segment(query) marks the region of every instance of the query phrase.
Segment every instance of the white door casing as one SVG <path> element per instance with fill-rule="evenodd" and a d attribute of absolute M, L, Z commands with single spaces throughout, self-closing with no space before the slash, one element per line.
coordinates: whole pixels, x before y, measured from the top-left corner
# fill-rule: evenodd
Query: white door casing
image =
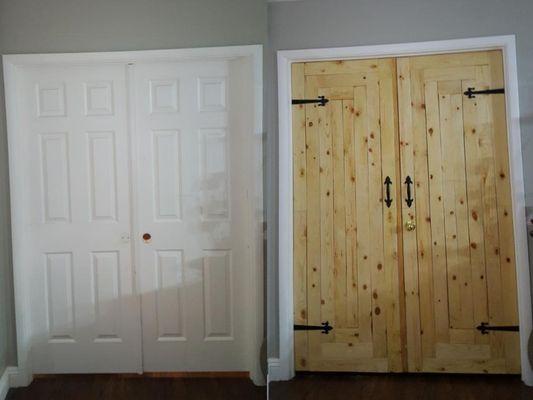
<path fill-rule="evenodd" d="M 212 48 L 129 52 L 20 55 L 3 56 L 8 130 L 18 367 L 10 380 L 17 386 L 30 384 L 34 373 L 178 371 L 248 371 L 255 383 L 262 384 L 258 351 L 263 337 L 262 272 L 262 98 L 261 45 Z M 152 111 L 135 108 L 142 103 L 137 90 L 144 66 L 161 66 L 164 78 L 177 78 L 177 97 L 166 97 L 165 82 L 155 82 L 163 76 L 152 77 L 159 102 Z M 163 287 L 158 293 L 161 318 L 146 329 L 145 346 L 153 333 L 151 351 L 166 350 L 170 354 L 142 355 L 141 308 L 154 312 L 144 288 Z M 174 99 L 179 109 L 188 110 L 180 99 L 191 98 L 198 110 L 184 119 L 172 119 Z M 157 184 L 159 215 L 145 213 L 141 206 L 155 207 L 156 201 L 144 196 L 155 191 L 138 185 Z M 151 127 L 149 147 L 143 147 L 141 130 L 135 125 Z M 163 168 L 180 160 L 194 163 L 179 171 Z M 157 180 L 145 174 L 144 168 L 152 169 L 154 159 L 159 166 Z M 161 233 L 180 234 L 184 242 L 162 238 Z M 152 233 L 151 243 L 145 243 L 141 237 L 146 232 Z M 156 285 L 150 279 L 156 271 L 162 279 Z M 32 142 L 31 128 L 41 129 Z M 180 232 L 178 220 L 188 224 Z M 167 201 L 177 195 L 177 205 Z M 200 82 L 205 92 L 198 94 Z M 143 122 L 143 112 L 151 116 Z M 188 203 L 192 212 L 185 216 Z"/>
<path fill-rule="evenodd" d="M 516 51 L 515 39 L 514 35 L 447 40 L 350 47 L 278 51 L 277 57 L 278 75 L 279 152 L 279 280 L 279 359 L 275 358 L 269 359 L 269 380 L 289 380 L 294 376 L 293 313 L 293 263 L 292 256 L 293 234 L 292 151 L 290 90 L 291 63 L 308 61 L 365 59 L 377 57 L 395 57 L 452 53 L 481 50 L 502 50 L 504 61 L 505 89 L 513 213 L 515 247 L 517 274 L 521 352 L 522 380 L 528 385 L 533 386 L 533 369 L 528 360 L 528 340 L 532 330 L 531 295 L 530 273 L 527 255 L 527 245 L 523 170 L 521 144 Z"/>
<path fill-rule="evenodd" d="M 247 151 L 244 133 L 229 123 L 230 98 L 229 66 L 227 61 L 140 64 L 135 67 L 136 135 L 138 158 L 138 214 L 140 233 L 136 239 L 139 243 L 140 264 L 139 271 L 142 301 L 144 370 L 149 371 L 246 371 L 245 324 L 247 305 L 241 301 L 246 295 L 249 258 L 248 248 L 244 244 L 248 235 L 246 225 L 246 173 L 243 158 Z M 142 238 L 147 233 L 151 238 Z"/>
<path fill-rule="evenodd" d="M 25 153 L 16 155 L 25 161 L 28 173 L 25 194 L 29 200 L 26 252 L 31 262 L 31 316 L 34 326 L 33 363 L 36 373 L 117 372 L 131 372 L 141 370 L 139 303 L 135 295 L 130 240 L 130 223 L 126 73 L 125 66 L 108 66 L 27 67 L 21 77 L 20 116 L 25 144 Z"/>

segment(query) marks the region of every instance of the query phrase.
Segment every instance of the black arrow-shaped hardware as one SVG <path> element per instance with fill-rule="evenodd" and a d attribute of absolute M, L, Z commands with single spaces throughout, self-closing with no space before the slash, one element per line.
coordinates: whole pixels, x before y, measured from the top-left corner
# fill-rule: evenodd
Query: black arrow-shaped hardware
<path fill-rule="evenodd" d="M 390 189 L 391 184 L 392 186 L 392 182 L 389 176 L 387 176 L 384 182 L 386 189 L 386 197 L 385 202 L 388 208 L 390 208 L 393 201 L 391 198 Z"/>
<path fill-rule="evenodd" d="M 327 99 L 323 96 L 318 96 L 318 98 L 316 99 L 293 99 L 292 102 L 293 105 L 300 104 L 307 104 L 318 103 L 318 106 L 325 106 L 329 101 L 329 99 Z"/>
<path fill-rule="evenodd" d="M 413 182 L 410 176 L 407 176 L 405 182 L 405 183 L 407 186 L 407 198 L 405 201 L 409 208 L 412 206 L 413 202 L 412 194 L 411 190 L 411 186 L 413 183 Z"/>
<path fill-rule="evenodd" d="M 519 332 L 519 326 L 491 326 L 486 322 L 481 322 L 481 324 L 475 328 L 478 330 L 484 335 L 489 334 L 489 331 L 502 331 Z"/>
<path fill-rule="evenodd" d="M 470 99 L 477 97 L 474 95 L 479 94 L 494 94 L 505 93 L 505 89 L 503 88 L 492 89 L 480 90 L 476 91 L 475 88 L 469 87 L 464 93 L 464 95 L 468 96 L 469 100 Z"/>
<path fill-rule="evenodd" d="M 308 325 L 294 325 L 294 331 L 299 331 L 320 330 L 322 334 L 329 334 L 329 331 L 333 330 L 333 327 L 329 325 L 329 321 L 327 321 L 322 323 L 322 324 L 318 326 Z"/>

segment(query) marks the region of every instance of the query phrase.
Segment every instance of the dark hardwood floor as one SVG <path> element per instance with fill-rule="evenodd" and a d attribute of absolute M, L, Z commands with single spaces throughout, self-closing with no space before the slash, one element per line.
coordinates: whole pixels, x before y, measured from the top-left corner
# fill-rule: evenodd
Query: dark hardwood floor
<path fill-rule="evenodd" d="M 385 375 L 371 374 L 354 375 L 350 374 L 298 374 L 296 378 L 287 382 L 275 382 L 270 384 L 270 400 L 350 400 L 354 399 L 369 400 L 517 400 L 533 400 L 533 389 L 524 385 L 518 376 L 474 375 L 444 375 L 422 374 L 389 374 Z"/>
<path fill-rule="evenodd" d="M 235 399 L 266 400 L 266 387 L 255 387 L 250 379 L 244 378 L 157 378 L 135 377 L 119 377 L 111 375 L 69 375 L 59 377 L 55 376 L 38 378 L 27 388 L 10 389 L 6 400 L 105 400 L 109 399 L 118 400 L 157 400 L 162 399 L 207 400 L 218 400 Z"/>

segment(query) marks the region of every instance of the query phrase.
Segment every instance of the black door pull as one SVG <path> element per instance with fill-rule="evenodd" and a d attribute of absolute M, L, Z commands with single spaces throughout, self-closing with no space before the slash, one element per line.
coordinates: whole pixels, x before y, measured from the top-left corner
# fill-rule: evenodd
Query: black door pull
<path fill-rule="evenodd" d="M 385 202 L 388 208 L 390 208 L 393 201 L 391 197 L 390 188 L 390 187 L 392 184 L 392 182 L 389 176 L 387 176 L 384 182 L 386 189 L 386 197 Z"/>
<path fill-rule="evenodd" d="M 414 200 L 412 196 L 411 187 L 411 186 L 413 183 L 413 182 L 410 176 L 407 176 L 405 182 L 407 190 L 407 194 L 406 203 L 409 208 L 412 206 Z"/>

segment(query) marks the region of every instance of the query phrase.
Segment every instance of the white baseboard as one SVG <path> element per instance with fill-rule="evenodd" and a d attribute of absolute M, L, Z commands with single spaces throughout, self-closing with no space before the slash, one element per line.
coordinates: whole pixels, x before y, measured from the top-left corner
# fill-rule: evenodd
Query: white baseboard
<path fill-rule="evenodd" d="M 9 383 L 11 388 L 24 387 L 28 386 L 32 383 L 33 379 L 33 375 L 29 373 L 27 369 L 22 368 L 18 367 L 8 367 L 9 373 Z"/>
<path fill-rule="evenodd" d="M 280 359 L 278 358 L 268 358 L 268 369 L 267 382 L 273 382 L 283 380 L 281 374 L 280 363 Z"/>
<path fill-rule="evenodd" d="M 15 387 L 18 382 L 16 378 L 19 374 L 18 367 L 6 367 L 5 371 L 0 378 L 0 400 L 4 400 L 5 399 L 10 388 Z"/>
<path fill-rule="evenodd" d="M 7 367 L 6 369 L 0 378 L 0 400 L 4 400 L 6 398 L 8 391 L 10 387 L 9 382 L 9 373 Z"/>

